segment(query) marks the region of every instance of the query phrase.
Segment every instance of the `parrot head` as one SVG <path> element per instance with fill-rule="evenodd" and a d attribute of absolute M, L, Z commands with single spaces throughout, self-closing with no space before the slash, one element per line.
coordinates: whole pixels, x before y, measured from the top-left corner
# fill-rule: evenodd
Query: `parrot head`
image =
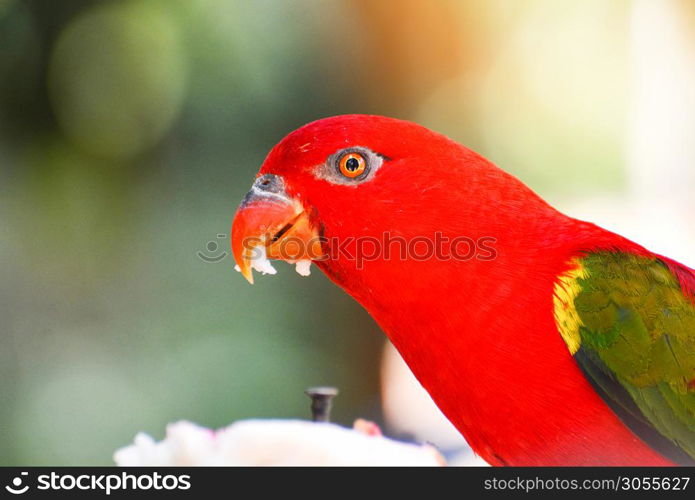
<path fill-rule="evenodd" d="M 240 271 L 253 284 L 253 269 L 264 271 L 268 258 L 291 262 L 312 261 L 334 281 L 358 299 L 361 292 L 375 295 L 380 284 L 408 283 L 408 291 L 420 293 L 435 280 L 444 279 L 455 265 L 468 262 L 471 274 L 480 261 L 476 245 L 480 238 L 495 239 L 495 224 L 507 228 L 522 217 L 513 205 L 523 198 L 525 211 L 544 203 L 520 182 L 471 150 L 444 136 L 411 122 L 371 115 L 345 115 L 318 120 L 302 127 L 287 136 L 269 152 L 250 190 L 241 203 L 234 218 L 231 234 L 232 251 Z M 452 249 L 456 243 L 458 255 L 473 257 L 452 263 L 438 254 Z"/>

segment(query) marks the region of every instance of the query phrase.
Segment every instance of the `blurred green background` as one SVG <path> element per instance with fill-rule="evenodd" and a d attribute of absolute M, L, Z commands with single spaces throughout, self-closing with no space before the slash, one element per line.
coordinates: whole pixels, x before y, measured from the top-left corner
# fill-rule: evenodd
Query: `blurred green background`
<path fill-rule="evenodd" d="M 344 113 L 376 113 L 414 120 L 459 140 L 520 177 L 548 199 L 571 211 L 572 199 L 623 199 L 643 177 L 630 161 L 630 143 L 643 143 L 630 127 L 634 121 L 634 27 L 637 2 L 593 0 L 466 1 L 270 0 L 140 0 L 118 1 L 60 0 L 0 0 L 0 465 L 111 464 L 111 454 L 141 430 L 161 438 L 165 423 L 185 418 L 213 428 L 248 417 L 308 417 L 308 400 L 301 391 L 309 385 L 330 384 L 340 387 L 333 418 L 344 425 L 361 416 L 381 421 L 379 367 L 383 336 L 365 312 L 317 271 L 303 279 L 287 266 L 250 288 L 234 270 L 226 236 L 236 207 L 269 149 L 291 130 L 320 117 Z M 692 3 L 667 2 L 680 17 L 693 20 Z M 692 22 L 682 29 L 689 37 L 674 44 L 692 44 Z M 688 176 L 693 167 L 677 164 L 672 171 Z"/>

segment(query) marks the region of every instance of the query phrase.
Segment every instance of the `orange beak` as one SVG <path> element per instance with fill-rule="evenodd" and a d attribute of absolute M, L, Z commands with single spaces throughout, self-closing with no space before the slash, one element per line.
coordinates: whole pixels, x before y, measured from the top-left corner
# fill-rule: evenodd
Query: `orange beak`
<path fill-rule="evenodd" d="M 323 255 L 319 233 L 313 226 L 307 213 L 299 201 L 288 196 L 284 189 L 284 182 L 281 177 L 271 174 L 267 174 L 257 179 L 237 210 L 232 226 L 231 237 L 231 246 L 234 257 L 240 271 L 249 283 L 253 284 L 253 269 L 262 270 L 268 259 L 284 260 L 291 263 L 302 260 L 319 260 Z"/>

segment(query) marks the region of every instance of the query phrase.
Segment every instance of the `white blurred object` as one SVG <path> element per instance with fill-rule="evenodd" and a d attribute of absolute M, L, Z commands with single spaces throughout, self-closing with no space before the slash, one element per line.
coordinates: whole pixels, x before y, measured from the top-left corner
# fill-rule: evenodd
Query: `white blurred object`
<path fill-rule="evenodd" d="M 307 259 L 299 260 L 299 261 L 295 262 L 295 269 L 298 274 L 305 277 L 311 275 L 311 265 L 312 261 Z"/>
<path fill-rule="evenodd" d="M 672 0 L 659 1 L 639 0 L 633 4 L 630 29 L 630 53 L 631 67 L 626 152 L 627 194 L 621 197 L 585 198 L 578 202 L 557 202 L 556 206 L 570 215 L 593 222 L 638 242 L 650 250 L 670 257 L 690 266 L 695 265 L 695 166 L 695 40 L 695 29 L 691 19 L 683 10 L 685 3 Z"/>
<path fill-rule="evenodd" d="M 449 465 L 488 465 L 482 459 L 473 454 L 465 440 L 459 432 L 440 411 L 424 388 L 420 384 L 392 345 L 387 342 L 382 357 L 381 377 L 382 385 L 382 404 L 386 421 L 390 429 L 400 434 L 406 434 L 414 436 L 416 440 L 433 443 L 440 450 L 453 451 L 453 458 L 448 460 Z"/>
<path fill-rule="evenodd" d="M 630 112 L 628 140 L 628 166 L 632 191 L 636 196 L 657 198 L 659 202 L 670 201 L 674 196 L 683 201 L 689 201 L 691 208 L 695 206 L 695 200 L 692 195 L 695 182 L 695 81 L 695 27 L 691 17 L 684 10 L 685 2 L 670 0 L 655 2 L 648 0 L 640 0 L 634 3 L 631 19 L 631 67 Z"/>
<path fill-rule="evenodd" d="M 133 444 L 115 451 L 114 460 L 118 466 L 437 466 L 445 465 L 443 458 L 433 446 L 403 443 L 382 437 L 377 425 L 364 420 L 356 420 L 354 430 L 333 424 L 293 420 L 254 420 L 239 421 L 225 428 L 214 431 L 186 421 L 168 424 L 164 440 L 157 442 L 144 432 L 137 435 Z"/>
<path fill-rule="evenodd" d="M 691 16 L 684 9 L 687 3 L 674 0 L 659 1 L 639 0 L 633 6 L 631 20 L 631 61 L 632 65 L 629 122 L 627 146 L 627 165 L 629 193 L 634 211 L 632 215 L 642 226 L 634 231 L 635 239 L 652 249 L 690 265 L 695 265 L 695 196 L 695 102 L 695 31 Z"/>

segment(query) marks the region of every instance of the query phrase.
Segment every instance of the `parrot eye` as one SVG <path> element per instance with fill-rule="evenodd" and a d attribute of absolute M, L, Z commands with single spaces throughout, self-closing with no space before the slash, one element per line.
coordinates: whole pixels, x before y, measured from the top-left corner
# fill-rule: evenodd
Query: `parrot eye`
<path fill-rule="evenodd" d="M 363 155 L 357 152 L 351 152 L 343 155 L 339 160 L 339 169 L 341 174 L 348 178 L 353 179 L 363 174 L 367 167 L 367 162 Z"/>
<path fill-rule="evenodd" d="M 386 157 L 367 148 L 359 146 L 355 146 L 339 150 L 327 158 L 326 163 L 314 167 L 314 174 L 317 178 L 325 180 L 334 184 L 339 184 L 355 186 L 361 183 L 371 180 L 376 172 L 387 158 Z"/>

